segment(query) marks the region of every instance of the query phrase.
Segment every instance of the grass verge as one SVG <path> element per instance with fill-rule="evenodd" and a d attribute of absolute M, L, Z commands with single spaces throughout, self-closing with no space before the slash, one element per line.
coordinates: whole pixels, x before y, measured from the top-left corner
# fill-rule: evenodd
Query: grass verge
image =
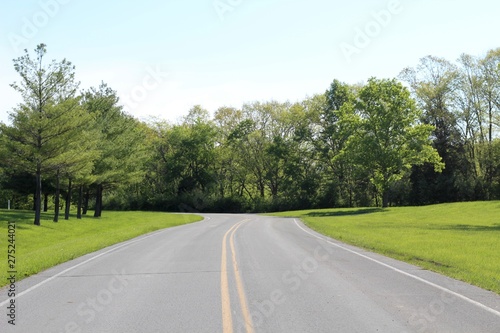
<path fill-rule="evenodd" d="M 33 213 L 29 211 L 0 210 L 0 242 L 2 254 L 0 258 L 0 287 L 7 285 L 8 257 L 8 222 L 15 221 L 16 228 L 15 237 L 15 253 L 17 276 L 18 280 L 37 273 L 56 265 L 114 244 L 157 230 L 198 221 L 202 220 L 201 216 L 146 212 L 118 212 L 106 211 L 99 220 L 89 216 L 84 216 L 81 220 L 77 220 L 75 216 L 71 216 L 69 221 L 63 219 L 56 223 L 52 222 L 53 213 L 42 213 L 41 227 L 33 226 Z"/>
<path fill-rule="evenodd" d="M 340 209 L 314 210 L 278 213 L 269 215 L 300 218 L 309 227 L 323 234 L 338 240 L 383 254 L 478 286 L 500 294 L 500 201 L 444 204 L 423 207 L 375 208 Z"/>

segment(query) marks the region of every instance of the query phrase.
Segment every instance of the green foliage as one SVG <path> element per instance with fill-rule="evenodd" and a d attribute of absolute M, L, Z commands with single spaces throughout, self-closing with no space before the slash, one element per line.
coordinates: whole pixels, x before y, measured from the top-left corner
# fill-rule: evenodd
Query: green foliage
<path fill-rule="evenodd" d="M 344 206 L 353 206 L 354 197 L 353 193 L 356 185 L 352 156 L 346 146 L 349 139 L 356 131 L 358 126 L 357 122 L 356 113 L 353 103 L 356 97 L 356 87 L 334 80 L 325 94 L 326 99 L 320 112 L 320 124 L 321 130 L 319 133 L 320 140 L 313 141 L 315 147 L 318 152 L 322 162 L 329 171 L 325 180 L 329 185 L 328 193 L 333 196 L 337 205 Z"/>
<path fill-rule="evenodd" d="M 358 125 L 359 131 L 351 137 L 346 149 L 354 152 L 356 162 L 371 171 L 372 175 L 371 181 L 375 187 L 383 196 L 383 207 L 388 207 L 388 192 L 391 185 L 400 180 L 410 171 L 413 165 L 420 165 L 424 163 L 432 163 L 435 167 L 436 171 L 440 171 L 444 166 L 438 153 L 431 145 L 430 138 L 433 126 L 418 123 L 421 114 L 411 97 L 408 90 L 395 80 L 378 80 L 372 78 L 360 91 L 354 107 L 359 114 L 354 123 Z"/>
<path fill-rule="evenodd" d="M 97 146 L 99 157 L 94 163 L 93 171 L 91 177 L 86 180 L 88 184 L 90 179 L 95 190 L 95 217 L 100 217 L 102 210 L 102 199 L 104 190 L 116 189 L 122 186 L 128 186 L 138 183 L 143 179 L 145 172 L 144 162 L 149 153 L 146 144 L 147 133 L 148 129 L 135 119 L 122 111 L 116 92 L 103 83 L 97 88 L 92 88 L 83 93 L 83 108 L 96 119 L 94 127 L 97 132 L 98 141 Z"/>
<path fill-rule="evenodd" d="M 500 92 L 498 66 L 500 59 L 498 50 L 491 50 L 482 58 L 463 54 L 455 65 L 443 59 L 430 56 L 422 59 L 416 68 L 406 68 L 400 76 L 411 85 L 413 94 L 424 112 L 422 118 L 423 122 L 435 126 L 433 133 L 433 145 L 439 153 L 446 167 L 443 173 L 438 175 L 427 165 L 414 169 L 412 177 L 412 198 L 418 198 L 411 203 L 418 204 L 466 200 L 490 199 L 495 197 L 493 186 L 495 175 L 495 160 L 493 142 L 498 135 L 497 118 L 500 110 L 498 100 Z"/>
<path fill-rule="evenodd" d="M 36 50 L 36 60 L 27 53 L 13 62 L 22 80 L 12 85 L 23 97 L 23 103 L 12 112 L 12 125 L 0 125 L 0 194 L 11 196 L 18 206 L 35 205 L 38 221 L 42 195 L 49 199 L 48 205 L 58 207 L 59 192 L 66 197 L 67 212 L 72 201 L 85 211 L 91 198 L 95 217 L 100 217 L 103 207 L 119 209 L 231 211 L 265 211 L 304 208 L 407 205 L 418 205 L 441 202 L 500 198 L 500 179 L 498 139 L 498 125 L 500 118 L 500 50 L 492 50 L 481 58 L 463 54 L 456 64 L 431 56 L 422 59 L 416 68 L 405 68 L 399 77 L 408 84 L 409 90 L 394 79 L 369 79 L 367 83 L 352 85 L 334 80 L 326 92 L 294 103 L 272 101 L 250 102 L 240 108 L 221 107 L 212 115 L 197 104 L 177 123 L 158 122 L 145 124 L 124 113 L 116 92 L 104 83 L 77 96 L 74 66 L 66 60 L 44 64 L 46 48 L 42 43 Z M 78 199 L 72 198 L 72 187 L 77 187 Z"/>
<path fill-rule="evenodd" d="M 216 185 L 215 169 L 216 165 L 215 156 L 216 149 L 217 133 L 213 123 L 198 117 L 193 118 L 187 117 L 184 123 L 176 125 L 172 125 L 165 123 L 157 123 L 150 125 L 149 132 L 150 156 L 144 163 L 148 170 L 144 177 L 144 181 L 136 188 L 141 194 L 134 199 L 134 207 L 144 207 L 163 210 L 179 210 L 180 204 L 186 204 L 196 209 L 205 207 L 205 203 Z"/>
<path fill-rule="evenodd" d="M 439 64 L 441 72 L 440 77 L 427 80 L 408 69 L 405 77 L 412 80 L 412 90 L 418 97 L 417 102 L 411 98 L 409 90 L 395 80 L 370 79 L 365 85 L 349 85 L 335 80 L 325 94 L 311 97 L 299 103 L 255 102 L 246 104 L 240 109 L 221 107 L 210 120 L 207 112 L 198 106 L 193 108 L 182 124 L 156 126 L 161 129 L 155 142 L 156 154 L 148 163 L 150 184 L 144 194 L 144 198 L 152 198 L 153 206 L 159 209 L 175 209 L 183 203 L 200 210 L 211 211 L 233 210 L 237 206 L 243 211 L 259 211 L 282 210 L 302 207 L 363 206 L 433 202 L 433 195 L 452 199 L 458 187 L 463 195 L 468 191 L 475 193 L 484 188 L 484 184 L 467 182 L 461 178 L 466 160 L 455 116 L 448 109 L 452 83 L 457 77 L 444 60 L 429 58 L 424 62 L 426 70 Z M 476 151 L 492 148 L 476 146 Z"/>
<path fill-rule="evenodd" d="M 98 88 L 92 88 L 88 91 L 84 93 L 83 106 L 95 119 L 95 125 L 100 137 L 97 148 L 99 152 L 99 157 L 95 163 L 94 168 L 95 183 L 100 184 L 104 184 L 108 188 L 116 187 L 121 184 L 125 184 L 137 182 L 141 180 L 143 175 L 142 164 L 146 149 L 143 144 L 145 139 L 145 134 L 138 121 L 122 112 L 121 108 L 118 104 L 118 98 L 116 92 L 109 88 L 106 84 L 102 83 Z"/>
<path fill-rule="evenodd" d="M 14 60 L 14 67 L 21 78 L 21 82 L 15 82 L 11 86 L 22 95 L 23 101 L 10 115 L 12 126 L 1 124 L 2 144 L 7 151 L 6 158 L 3 162 L 9 169 L 19 173 L 28 173 L 34 175 L 36 180 L 35 203 L 35 224 L 40 225 L 41 198 L 42 194 L 42 176 L 51 175 L 62 170 L 69 177 L 83 177 L 91 171 L 93 159 L 96 155 L 92 150 L 95 142 L 90 135 L 84 134 L 84 130 L 91 118 L 80 106 L 79 99 L 76 95 L 78 84 L 74 78 L 74 66 L 64 59 L 60 62 L 53 61 L 48 65 L 43 64 L 46 51 L 45 44 L 39 44 L 35 51 L 37 59 L 32 59 L 27 51 L 25 55 Z M 83 143 L 78 141 L 84 139 Z"/>

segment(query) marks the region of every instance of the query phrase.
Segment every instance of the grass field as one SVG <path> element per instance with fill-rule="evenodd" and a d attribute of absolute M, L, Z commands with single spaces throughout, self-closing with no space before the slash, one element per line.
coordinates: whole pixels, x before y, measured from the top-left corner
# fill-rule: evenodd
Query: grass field
<path fill-rule="evenodd" d="M 33 226 L 33 212 L 28 211 L 0 210 L 0 249 L 2 253 L 0 257 L 0 287 L 8 283 L 7 279 L 8 263 L 7 253 L 9 241 L 7 225 L 9 221 L 16 221 L 15 246 L 16 267 L 18 280 L 41 271 L 58 264 L 78 257 L 116 243 L 127 240 L 146 233 L 161 229 L 198 221 L 203 218 L 195 215 L 183 215 L 147 212 L 117 212 L 105 211 L 102 218 L 96 219 L 90 216 L 84 216 L 82 220 L 78 220 L 72 215 L 69 221 L 63 219 L 56 223 L 52 222 L 52 213 L 42 213 L 41 227 Z"/>
<path fill-rule="evenodd" d="M 333 238 L 432 270 L 495 292 L 500 294 L 500 202 L 480 202 L 445 204 L 422 207 L 408 207 L 381 209 L 377 208 L 349 209 L 336 209 L 290 212 L 271 214 L 277 216 L 299 217 L 308 227 Z"/>

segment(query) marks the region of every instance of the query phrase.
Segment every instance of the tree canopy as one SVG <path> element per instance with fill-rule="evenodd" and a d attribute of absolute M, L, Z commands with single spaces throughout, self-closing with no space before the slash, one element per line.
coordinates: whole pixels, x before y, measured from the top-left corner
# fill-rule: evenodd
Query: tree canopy
<path fill-rule="evenodd" d="M 334 207 L 416 205 L 465 200 L 500 199 L 500 191 L 500 50 L 491 50 L 483 56 L 462 55 L 455 63 L 433 56 L 423 57 L 416 66 L 403 69 L 398 78 L 388 79 L 370 78 L 365 83 L 349 84 L 334 79 L 325 92 L 295 102 L 265 101 L 248 102 L 240 107 L 221 106 L 213 114 L 199 105 L 194 105 L 179 122 L 158 121 L 142 122 L 124 112 L 116 91 L 103 82 L 82 92 L 75 78 L 75 67 L 67 60 L 46 62 L 46 45 L 36 47 L 34 58 L 28 52 L 13 61 L 20 80 L 11 85 L 24 101 L 12 110 L 9 124 L 0 124 L 0 196 L 13 199 L 14 206 L 35 209 L 35 224 L 39 224 L 42 206 L 54 208 L 54 221 L 59 220 L 60 196 L 64 196 L 65 218 L 70 218 L 70 204 L 76 204 L 78 218 L 92 208 L 95 218 L 101 216 L 103 209 L 125 209 L 234 212 L 283 210 Z"/>

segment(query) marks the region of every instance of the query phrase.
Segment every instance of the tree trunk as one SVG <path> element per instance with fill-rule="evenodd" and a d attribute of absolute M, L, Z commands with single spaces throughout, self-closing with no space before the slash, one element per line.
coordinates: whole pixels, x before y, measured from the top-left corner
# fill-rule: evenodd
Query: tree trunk
<path fill-rule="evenodd" d="M 224 183 L 223 185 L 222 181 L 220 181 L 219 188 L 219 193 L 221 198 L 224 198 Z"/>
<path fill-rule="evenodd" d="M 82 208 L 83 190 L 83 185 L 80 185 L 79 188 L 78 198 L 77 209 L 77 219 L 81 219 L 82 217 Z"/>
<path fill-rule="evenodd" d="M 72 187 L 72 182 L 71 178 L 69 178 L 69 182 L 68 189 L 65 202 L 65 220 L 69 220 L 70 207 L 71 203 Z"/>
<path fill-rule="evenodd" d="M 96 190 L 95 206 L 94 209 L 94 218 L 100 217 L 99 216 L 99 185 L 97 185 Z"/>
<path fill-rule="evenodd" d="M 37 167 L 36 176 L 36 182 L 35 203 L 35 212 L 34 225 L 40 226 L 41 214 L 41 197 L 42 193 L 41 174 L 41 167 L 39 166 Z"/>
<path fill-rule="evenodd" d="M 490 98 L 489 105 L 489 117 L 488 140 L 488 154 L 487 177 L 487 200 L 491 200 L 491 191 L 492 187 L 494 170 L 494 166 L 492 144 L 493 121 L 493 108 L 492 103 Z"/>
<path fill-rule="evenodd" d="M 46 212 L 48 211 L 48 193 L 45 193 L 44 196 L 44 206 L 43 211 Z"/>
<path fill-rule="evenodd" d="M 53 222 L 58 222 L 60 205 L 60 180 L 59 171 L 58 169 L 56 176 L 56 186 L 55 201 L 55 205 Z"/>
<path fill-rule="evenodd" d="M 85 195 L 83 203 L 83 209 L 82 214 L 85 215 L 87 214 L 89 201 L 90 195 L 88 187 L 87 186 L 85 193 Z"/>
<path fill-rule="evenodd" d="M 103 208 L 102 204 L 103 190 L 103 186 L 102 183 L 99 187 L 99 216 L 97 217 L 101 217 Z"/>
<path fill-rule="evenodd" d="M 348 181 L 349 193 L 349 207 L 352 208 L 353 206 L 353 187 L 351 183 L 349 182 Z"/>
<path fill-rule="evenodd" d="M 383 191 L 382 196 L 382 206 L 383 208 L 387 208 L 389 203 L 389 192 L 387 189 Z"/>
<path fill-rule="evenodd" d="M 96 198 L 96 202 L 95 206 L 94 217 L 101 217 L 102 203 L 102 186 L 100 183 L 98 186 L 97 184 Z"/>

